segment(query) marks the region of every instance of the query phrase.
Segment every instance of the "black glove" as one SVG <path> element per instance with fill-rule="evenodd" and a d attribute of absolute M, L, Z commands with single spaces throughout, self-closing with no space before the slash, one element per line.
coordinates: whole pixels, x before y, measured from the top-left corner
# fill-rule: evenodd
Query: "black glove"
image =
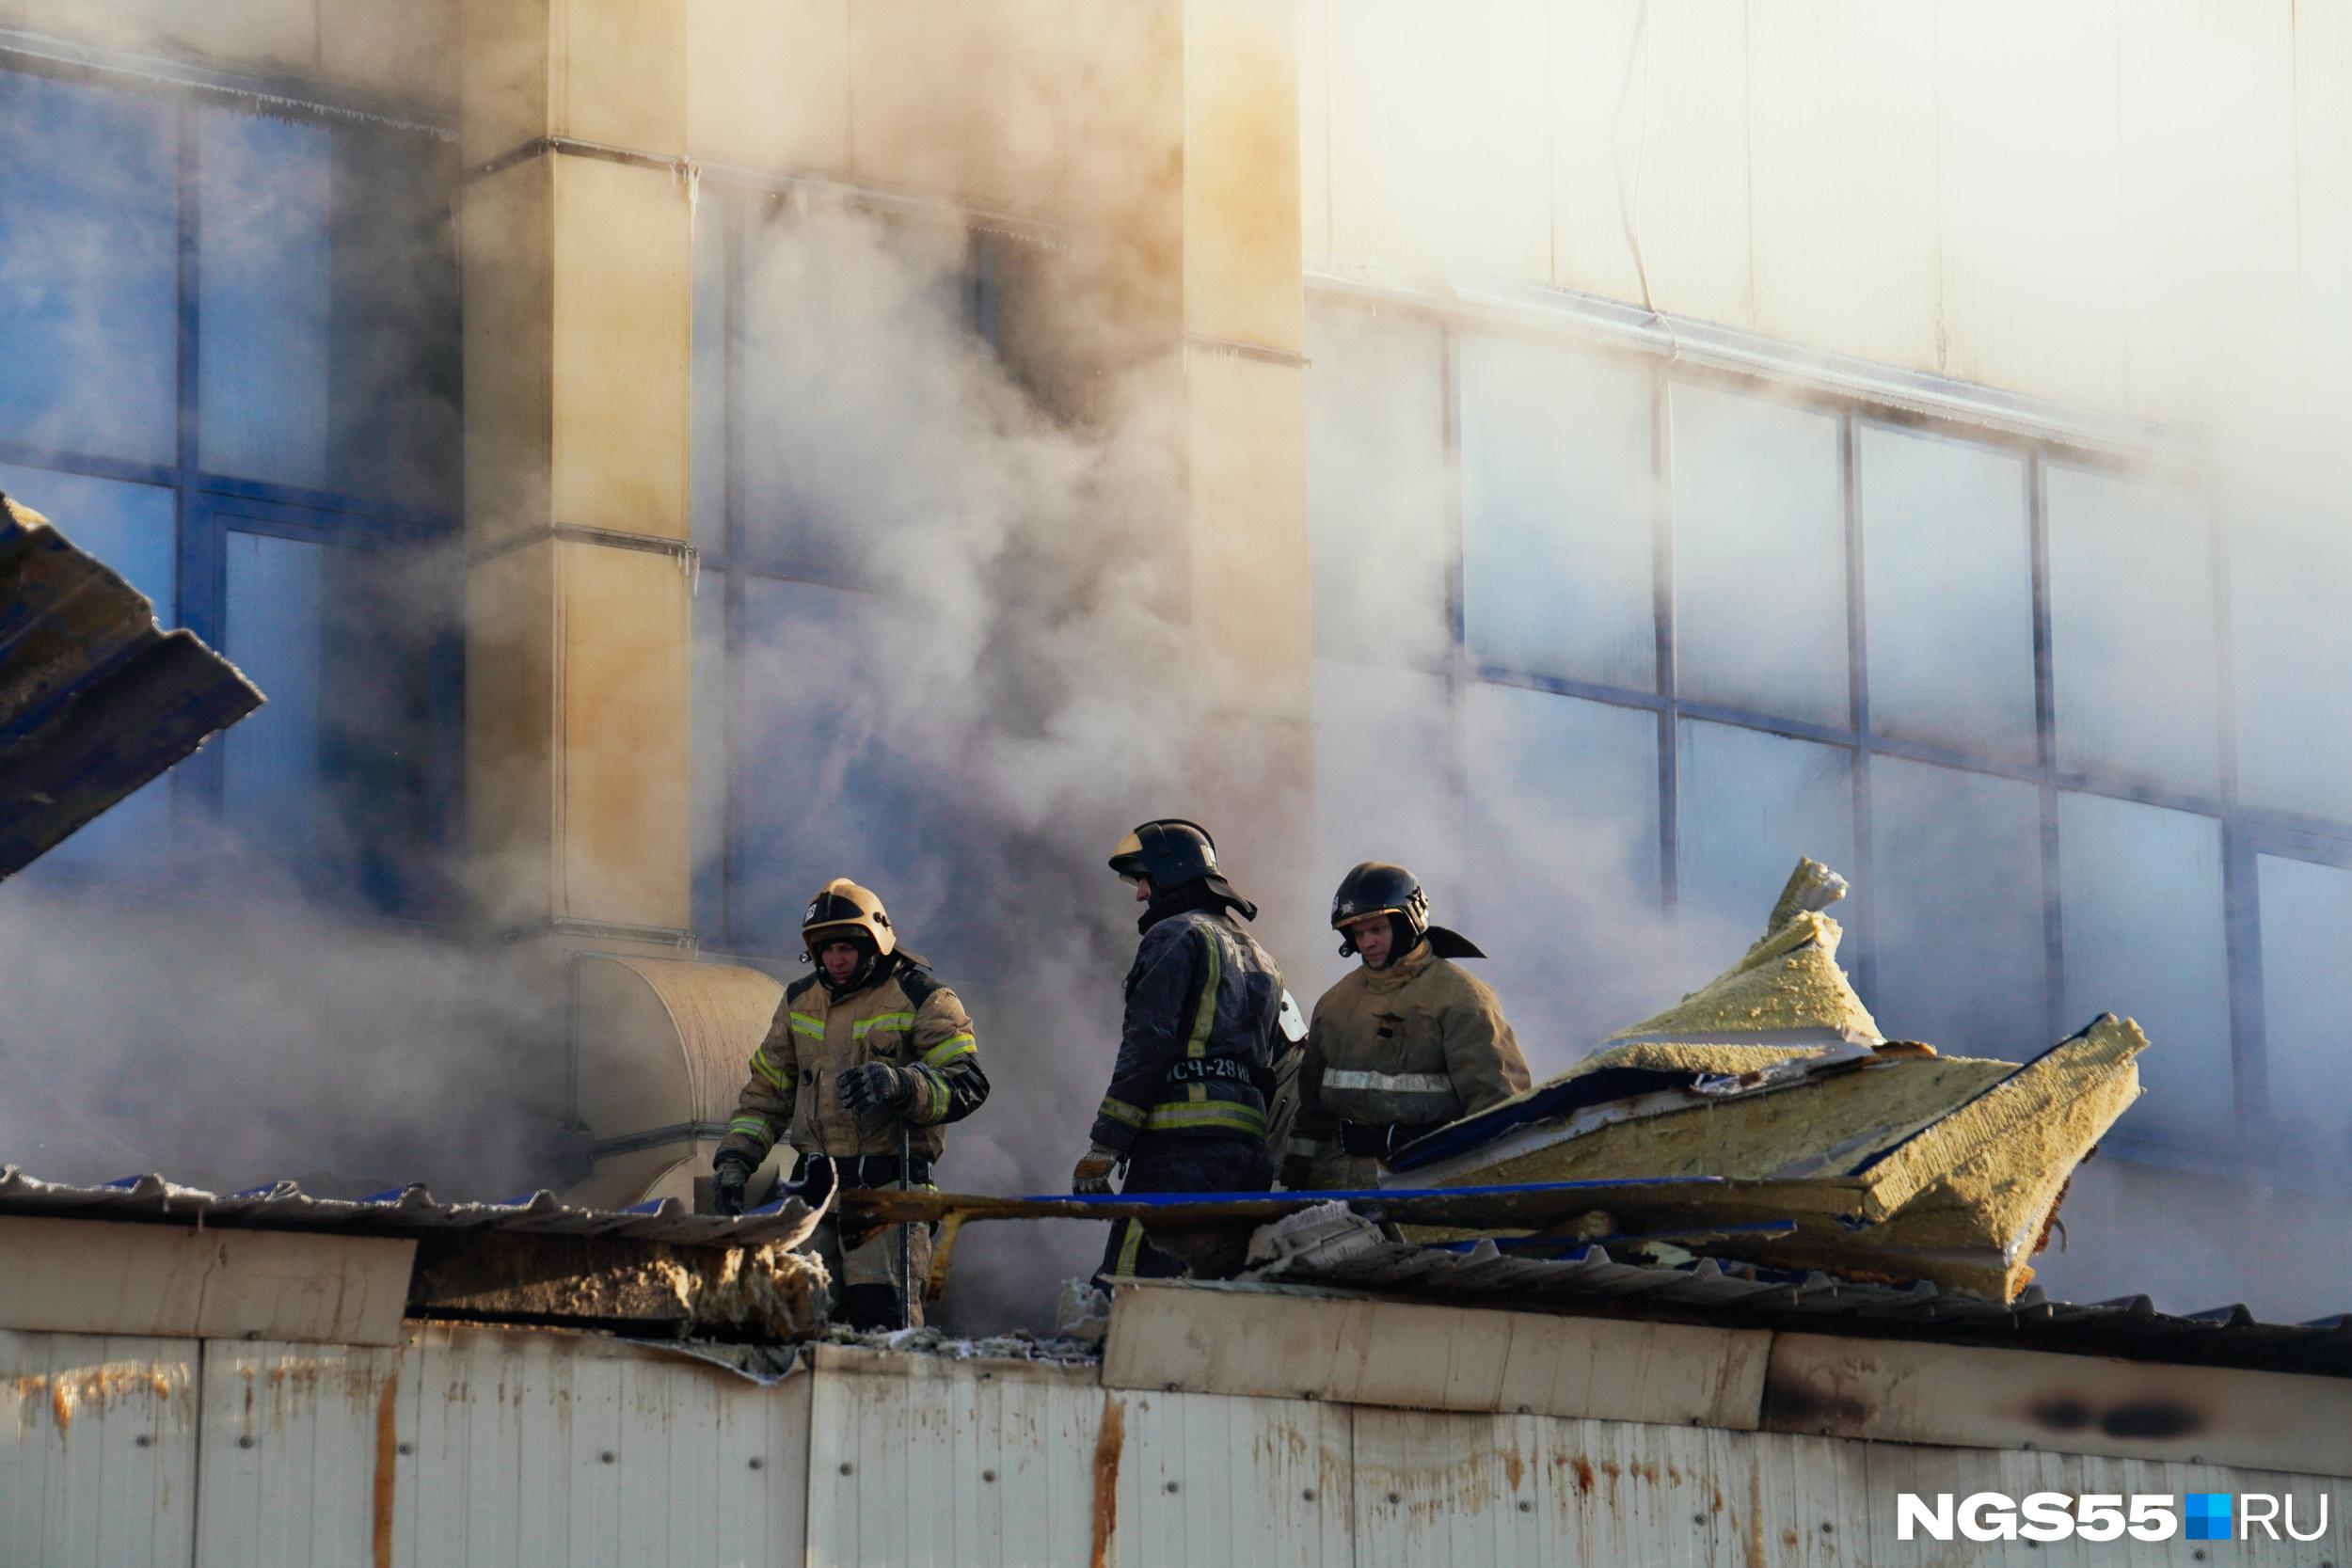
<path fill-rule="evenodd" d="M 1294 1191 L 1306 1190 L 1311 1181 L 1312 1174 L 1312 1161 L 1306 1155 L 1290 1155 L 1283 1160 L 1280 1169 L 1280 1180 L 1285 1188 Z"/>
<path fill-rule="evenodd" d="M 718 1213 L 728 1216 L 739 1216 L 745 1209 L 745 1192 L 752 1166 L 737 1155 L 727 1154 L 719 1156 L 714 1164 L 712 1194 L 714 1206 Z"/>
<path fill-rule="evenodd" d="M 853 1114 L 863 1117 L 872 1110 L 898 1110 L 914 1100 L 915 1085 L 914 1075 L 898 1067 L 884 1062 L 868 1062 L 840 1074 L 839 1089 L 842 1100 Z"/>

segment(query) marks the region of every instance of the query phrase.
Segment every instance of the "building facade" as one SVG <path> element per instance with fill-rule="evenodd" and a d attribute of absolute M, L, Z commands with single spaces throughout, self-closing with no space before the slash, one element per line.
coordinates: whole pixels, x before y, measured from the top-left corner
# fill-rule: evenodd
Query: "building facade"
<path fill-rule="evenodd" d="M 9 890 L 102 946 L 131 917 L 167 924 L 180 974 L 233 968 L 293 993 L 318 911 L 372 943 L 449 943 L 471 955 L 441 1012 L 326 1008 L 315 1060 L 372 1060 L 437 1030 L 508 1117 L 464 1132 L 525 1148 L 496 1175 L 552 1180 L 629 1129 L 581 1125 L 576 954 L 795 970 L 807 888 L 854 869 L 996 1028 L 1001 1096 L 949 1173 L 1006 1191 L 1054 1181 L 1105 1067 L 1124 921 L 1099 859 L 1133 818 L 1179 811 L 1211 822 L 1302 999 L 1338 974 L 1320 911 L 1349 863 L 1403 859 L 1476 940 L 1540 1071 L 1730 962 L 1800 853 L 1851 878 L 1843 958 L 1887 1035 L 2016 1058 L 2113 1009 L 2148 1028 L 2147 1096 L 2078 1183 L 2053 1291 L 2253 1294 L 2274 1318 L 2340 1307 L 2352 1261 L 2328 1213 L 2352 1165 L 2337 1066 L 2352 1044 L 2352 808 L 2340 755 L 2352 708 L 2336 443 L 2351 321 L 2330 285 L 2352 246 L 2344 21 L 2311 8 L 2010 8 L 1902 17 L 1848 5 L 912 4 L 912 0 L 269 0 L 205 9 L 23 1 L 0 9 L 0 486 L 46 513 L 254 676 L 271 705 Z M 92 1030 L 104 965 L 27 1013 L 103 1089 L 171 1033 L 167 990 Z M 345 1131 L 311 1155 L 303 1096 L 273 1101 L 300 1158 L 356 1174 L 450 1146 Z M 424 1071 L 389 1093 L 407 1124 L 449 1094 Z"/>

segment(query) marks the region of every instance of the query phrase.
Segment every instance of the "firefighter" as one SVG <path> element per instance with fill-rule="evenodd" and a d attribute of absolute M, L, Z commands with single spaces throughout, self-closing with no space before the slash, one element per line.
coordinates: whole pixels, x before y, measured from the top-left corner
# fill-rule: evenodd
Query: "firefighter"
<path fill-rule="evenodd" d="M 845 879 L 834 879 L 818 893 L 803 916 L 804 958 L 817 969 L 787 988 L 764 1040 L 754 1053 L 736 1114 L 714 1156 L 713 1196 L 721 1213 L 740 1213 L 749 1179 L 781 1136 L 798 1152 L 791 1180 L 800 1180 L 812 1156 L 829 1156 L 845 1188 L 927 1187 L 945 1143 L 944 1125 L 970 1115 L 989 1095 L 970 1021 L 955 993 L 930 974 L 923 958 L 901 946 L 877 895 Z M 920 1323 L 920 1282 L 929 1275 L 930 1228 L 918 1225 L 907 1243 L 914 1290 L 901 1275 L 898 1227 L 851 1241 L 845 1256 L 831 1215 L 819 1228 L 819 1249 L 840 1289 L 834 1316 L 855 1328 L 902 1327 L 910 1301 Z"/>
<path fill-rule="evenodd" d="M 1176 818 L 1145 822 L 1120 842 L 1108 862 L 1146 907 L 1137 923 L 1142 941 L 1124 984 L 1125 1004 L 1120 1043 L 1108 1091 L 1091 1126 L 1092 1145 L 1073 1171 L 1073 1192 L 1105 1196 L 1123 1166 L 1125 1193 L 1263 1192 L 1272 1184 L 1267 1112 L 1275 1088 L 1271 1059 L 1284 990 L 1275 962 L 1234 919 L 1254 919 L 1258 911 L 1220 875 L 1211 836 L 1196 824 Z M 1152 1244 L 1137 1223 L 1115 1223 L 1096 1281 L 1110 1275 L 1167 1277 L 1185 1274 L 1184 1264 Z"/>
<path fill-rule="evenodd" d="M 1330 925 L 1342 934 L 1341 956 L 1359 955 L 1362 963 L 1326 992 L 1314 1007 L 1300 1080 L 1300 1111 L 1281 1168 L 1286 1187 L 1331 1190 L 1372 1189 L 1389 1154 L 1447 1122 L 1480 1112 L 1527 1088 L 1532 1080 L 1518 1042 L 1492 990 L 1451 960 L 1485 955 L 1460 934 L 1428 923 L 1426 895 L 1408 869 L 1367 862 L 1348 872 L 1333 900 Z"/>

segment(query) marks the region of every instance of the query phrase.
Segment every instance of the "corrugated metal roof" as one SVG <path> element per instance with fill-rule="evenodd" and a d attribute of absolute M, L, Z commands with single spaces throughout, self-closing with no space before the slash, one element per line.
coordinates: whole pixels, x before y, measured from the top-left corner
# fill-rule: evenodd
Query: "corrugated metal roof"
<path fill-rule="evenodd" d="M 1599 1243 L 1554 1259 L 1515 1257 L 1486 1240 L 1438 1245 L 1376 1243 L 1336 1255 L 1295 1257 L 1256 1273 L 1258 1282 L 1317 1285 L 1498 1307 L 1554 1304 L 1639 1316 L 1889 1338 L 1909 1338 L 2352 1377 L 2352 1313 L 2296 1324 L 2262 1323 L 2241 1304 L 2184 1315 L 2156 1312 L 2145 1294 L 2084 1305 L 2053 1301 L 2035 1284 L 2007 1306 L 1917 1281 L 1902 1287 L 1851 1282 L 1816 1271 L 1801 1275 L 1707 1258 L 1674 1268 L 1618 1261 Z"/>
<path fill-rule="evenodd" d="M 421 1183 L 354 1200 L 311 1197 L 290 1180 L 221 1196 L 148 1173 L 92 1187 L 43 1182 L 8 1164 L 0 1168 L 0 1213 L 87 1219 L 189 1223 L 233 1227 L 405 1235 L 476 1230 L 620 1238 L 690 1245 L 748 1245 L 805 1233 L 810 1213 L 823 1211 L 833 1196 L 826 1189 L 795 1195 L 736 1218 L 694 1213 L 673 1196 L 614 1212 L 569 1207 L 545 1189 L 503 1203 L 442 1204 Z"/>

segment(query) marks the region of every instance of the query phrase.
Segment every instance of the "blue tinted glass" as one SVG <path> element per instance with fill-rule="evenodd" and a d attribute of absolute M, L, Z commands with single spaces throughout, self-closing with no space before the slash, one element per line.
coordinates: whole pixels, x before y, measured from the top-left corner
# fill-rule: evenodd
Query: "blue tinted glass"
<path fill-rule="evenodd" d="M 0 435 L 16 443 L 166 465 L 175 462 L 177 443 L 177 162 L 174 109 L 167 101 L 0 71 Z"/>
<path fill-rule="evenodd" d="M 1466 635 L 1472 658 L 1482 665 L 1649 690 L 1656 687 L 1652 449 L 1654 383 L 1646 368 L 1503 340 L 1468 336 L 1460 344 L 1460 431 L 1463 505 L 1463 589 Z"/>
<path fill-rule="evenodd" d="M 1845 749 L 1734 726 L 1687 720 L 1681 723 L 1678 756 L 1679 889 L 1685 973 L 1697 984 L 1726 967 L 1762 933 L 1775 901 L 1800 858 L 1808 856 L 1848 876 L 1854 872 L 1851 753 Z"/>
<path fill-rule="evenodd" d="M 2282 1128 L 2312 1141 L 2313 1154 L 2328 1165 L 2341 1165 L 2352 1152 L 2352 1101 L 2343 1091 L 2348 1069 L 2352 1070 L 2352 870 L 2264 855 L 2257 857 L 2262 940 L 2265 1052 L 2268 1113 Z"/>
<path fill-rule="evenodd" d="M 152 602 L 158 623 L 167 627 L 176 626 L 176 492 L 161 486 L 123 483 L 56 471 L 0 464 L 0 490 L 48 518 L 70 541 L 114 569 Z"/>
<path fill-rule="evenodd" d="M 329 483 L 329 382 L 331 136 L 322 126 L 208 108 L 199 115 L 199 463 L 208 471 L 319 489 Z"/>
<path fill-rule="evenodd" d="M 749 578 L 743 582 L 743 645 L 734 673 L 735 774 L 739 794 L 734 896 L 736 943 L 766 951 L 799 952 L 799 917 L 811 893 L 849 866 L 881 895 L 903 930 L 920 929 L 925 911 L 940 904 L 945 863 L 908 839 L 905 824 L 916 819 L 911 771 L 880 737 L 866 702 L 843 695 L 886 689 L 885 651 L 892 645 L 894 607 L 873 596 L 798 583 Z"/>
<path fill-rule="evenodd" d="M 1706 388 L 1677 385 L 1670 395 L 1677 688 L 1684 698 L 1840 727 L 1850 722 L 1845 536 L 1836 419 L 1820 412 Z"/>
<path fill-rule="evenodd" d="M 49 518 L 68 539 L 117 571 L 153 603 L 158 623 L 167 627 L 176 624 L 175 495 L 172 490 L 0 464 L 0 490 Z M 170 774 L 154 780 L 80 830 L 42 858 L 43 867 L 103 868 L 117 872 L 160 872 L 169 845 Z"/>
<path fill-rule="evenodd" d="M 1468 886 L 1457 917 L 1432 916 L 1460 927 L 1491 956 L 1476 972 L 1497 988 L 1538 1077 L 1565 1066 L 1615 1027 L 1656 1008 L 1665 979 L 1666 939 L 1659 876 L 1658 719 L 1651 711 L 1476 682 L 1465 689 L 1461 751 L 1468 812 Z"/>
<path fill-rule="evenodd" d="M 1323 310 L 1309 316 L 1308 441 L 1316 648 L 1323 655 L 1395 664 L 1412 664 L 1442 657 L 1449 652 L 1447 481 L 1444 438 L 1442 338 L 1428 323 L 1375 319 L 1353 311 Z"/>
<path fill-rule="evenodd" d="M 1878 734 L 2026 760 L 2036 757 L 2032 567 L 2025 462 L 2017 456 L 1962 442 L 1863 425 L 1857 437 L 1866 589 L 1869 703 L 1872 726 Z"/>
<path fill-rule="evenodd" d="M 226 654 L 266 696 L 265 705 L 223 736 L 225 819 L 245 843 L 295 862 L 319 848 L 323 825 L 322 683 L 325 545 L 232 531 L 226 534 Z"/>
<path fill-rule="evenodd" d="M 2065 770 L 2117 777 L 2208 796 L 2218 793 L 2218 736 L 2215 592 L 2211 533 L 2197 499 L 2185 492 L 2055 465 L 2046 470 L 2051 616 L 2058 764 Z"/>
<path fill-rule="evenodd" d="M 1870 1006 L 1888 1037 L 1926 1040 L 1952 1053 L 2020 1060 L 2050 1043 L 2040 790 L 2033 784 L 1918 764 L 1880 753 L 1870 763 L 1875 958 Z"/>
<path fill-rule="evenodd" d="M 2123 1136 L 2225 1137 L 2233 1126 L 2234 1107 L 2224 919 L 2220 823 L 2213 818 L 2140 803 L 2071 793 L 2059 796 L 2064 1022 L 2071 1032 L 2106 1011 L 2137 1021 L 2152 1043 L 2138 1063 L 2147 1095 L 2118 1126 Z"/>
<path fill-rule="evenodd" d="M 2248 804 L 2352 821 L 2352 619 L 2344 610 L 2352 600 L 2352 552 L 2342 542 L 2311 532 L 2279 533 L 2246 529 L 2231 539 L 2229 574 L 2238 795 Z"/>

